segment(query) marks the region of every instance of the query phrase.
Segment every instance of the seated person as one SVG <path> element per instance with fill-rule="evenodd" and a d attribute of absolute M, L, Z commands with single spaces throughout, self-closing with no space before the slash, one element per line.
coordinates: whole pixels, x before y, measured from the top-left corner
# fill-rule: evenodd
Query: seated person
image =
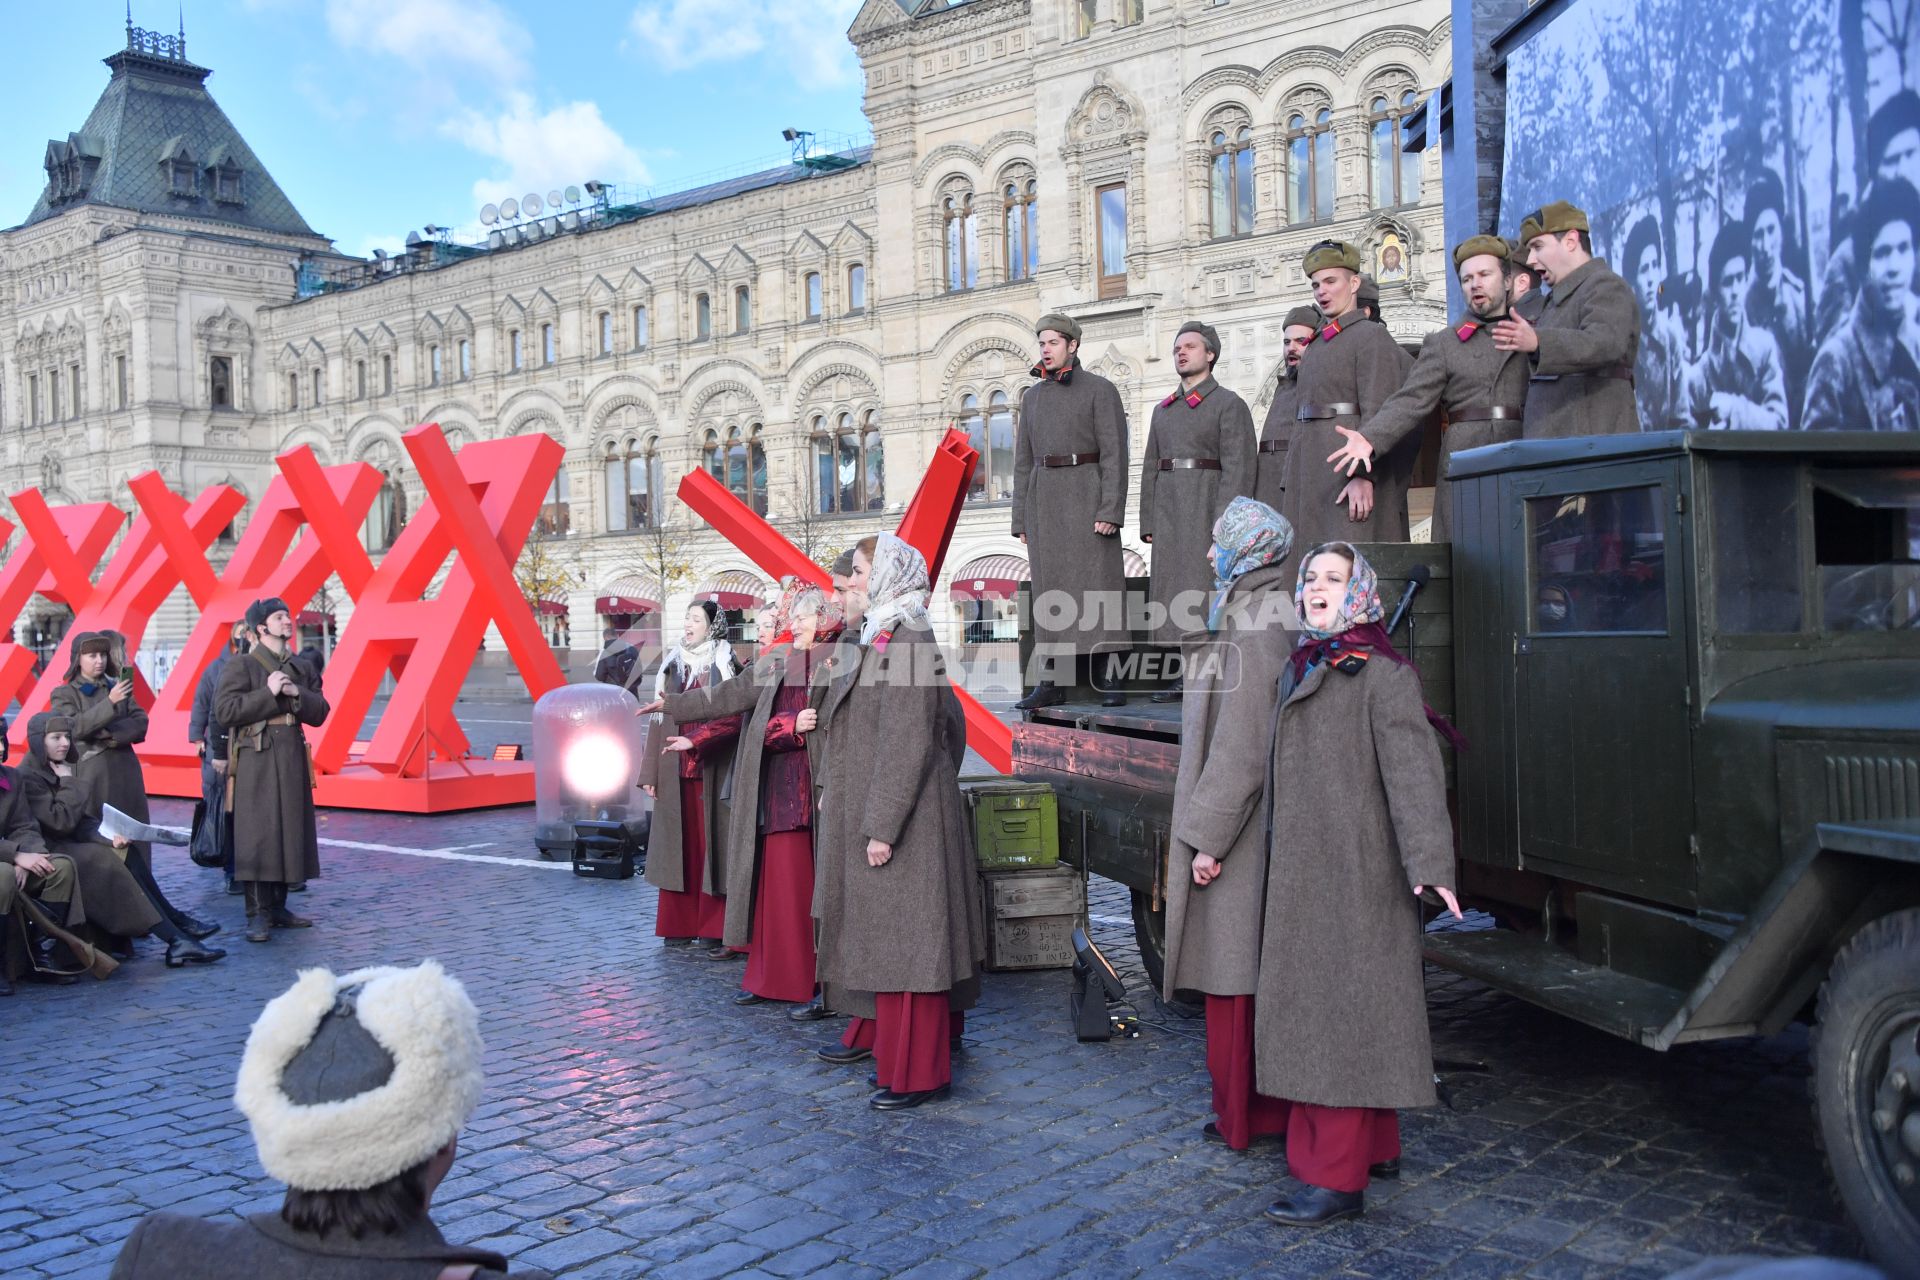
<path fill-rule="evenodd" d="M 163 1212 L 147 1215 L 130 1235 L 111 1272 L 109 1280 L 223 1280 L 297 1274 L 304 1280 L 491 1280 L 508 1274 L 508 1260 L 492 1252 L 447 1244 L 428 1215 L 432 1197 L 455 1161 L 457 1136 L 481 1096 L 483 1048 L 476 1011 L 461 984 L 430 959 L 413 968 L 373 967 L 337 977 L 323 968 L 304 969 L 293 986 L 268 1004 L 251 1029 L 236 1081 L 235 1103 L 248 1119 L 262 1167 L 288 1188 L 280 1211 L 212 1222 Z M 544 1280 L 546 1272 L 518 1271 L 513 1276 Z"/>
<path fill-rule="evenodd" d="M 17 771 L 0 763 L 0 998 L 16 994 L 9 973 L 14 932 L 20 928 L 23 917 L 15 910 L 20 895 L 30 896 L 57 925 L 84 920 L 83 913 L 73 912 L 77 876 L 71 859 L 49 854 L 24 796 Z M 0 717 L 0 760 L 4 760 L 6 721 Z M 24 949 L 33 943 L 24 933 L 20 939 Z"/>
<path fill-rule="evenodd" d="M 205 946 L 169 920 L 126 864 L 127 840 L 102 836 L 89 789 L 79 781 L 71 764 L 72 720 L 49 711 L 31 717 L 28 728 L 29 755 L 17 775 L 41 835 L 54 851 L 72 859 L 92 925 L 121 938 L 153 936 L 167 942 L 166 967 L 213 963 L 225 956 L 224 950 Z"/>

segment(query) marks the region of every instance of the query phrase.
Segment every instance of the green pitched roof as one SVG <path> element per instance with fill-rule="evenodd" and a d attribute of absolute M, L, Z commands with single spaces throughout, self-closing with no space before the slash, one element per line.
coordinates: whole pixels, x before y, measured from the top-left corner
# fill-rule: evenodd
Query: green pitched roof
<path fill-rule="evenodd" d="M 112 76 L 81 130 L 48 142 L 45 160 L 49 182 L 24 223 L 31 225 L 85 203 L 203 219 L 257 231 L 316 236 L 204 86 L 210 71 L 185 60 L 184 43 L 129 30 L 129 48 L 105 59 Z"/>

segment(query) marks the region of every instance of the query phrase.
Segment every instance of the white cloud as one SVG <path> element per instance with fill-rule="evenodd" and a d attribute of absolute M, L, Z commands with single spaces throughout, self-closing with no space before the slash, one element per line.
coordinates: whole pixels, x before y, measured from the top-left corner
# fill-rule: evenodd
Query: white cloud
<path fill-rule="evenodd" d="M 473 184 L 475 201 L 488 202 L 596 179 L 609 182 L 644 183 L 651 180 L 641 156 L 604 119 L 597 104 L 591 100 L 567 102 L 542 111 L 529 94 L 518 92 L 509 94 L 504 107 L 492 112 L 467 111 L 444 127 L 446 132 L 464 145 L 497 161 L 496 173 Z"/>
<path fill-rule="evenodd" d="M 326 0 L 326 22 L 330 34 L 342 48 L 393 57 L 421 69 L 463 69 L 492 77 L 496 86 L 521 82 L 528 72 L 527 54 L 532 42 L 526 31 L 493 0 Z"/>
<path fill-rule="evenodd" d="M 718 13 L 710 0 L 640 0 L 629 21 L 629 30 L 664 70 L 679 71 L 705 63 L 743 60 L 770 51 L 801 85 L 843 84 L 854 78 L 856 62 L 845 32 L 860 8 L 861 0 L 816 0 L 808 4 L 794 4 L 781 0 L 739 0 Z"/>

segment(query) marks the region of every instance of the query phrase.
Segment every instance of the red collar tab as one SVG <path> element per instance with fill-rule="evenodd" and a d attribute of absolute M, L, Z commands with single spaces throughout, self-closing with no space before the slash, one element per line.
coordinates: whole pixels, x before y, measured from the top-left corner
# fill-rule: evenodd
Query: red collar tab
<path fill-rule="evenodd" d="M 1173 406 L 1176 402 L 1184 399 L 1189 408 L 1196 409 L 1202 405 L 1205 396 L 1196 390 L 1183 395 L 1181 391 L 1177 389 L 1160 403 L 1160 407 L 1164 408 Z"/>
<path fill-rule="evenodd" d="M 1030 376 L 1043 380 L 1051 380 L 1063 385 L 1069 385 L 1073 373 L 1076 367 L 1076 363 L 1071 361 L 1057 371 L 1049 371 L 1042 365 L 1037 363 L 1030 370 Z"/>
<path fill-rule="evenodd" d="M 1330 340 L 1343 331 L 1338 321 L 1330 321 L 1318 332 L 1318 340 Z"/>
<path fill-rule="evenodd" d="M 1463 323 L 1454 331 L 1459 341 L 1464 342 L 1470 340 L 1480 327 L 1476 321 L 1468 321 Z"/>

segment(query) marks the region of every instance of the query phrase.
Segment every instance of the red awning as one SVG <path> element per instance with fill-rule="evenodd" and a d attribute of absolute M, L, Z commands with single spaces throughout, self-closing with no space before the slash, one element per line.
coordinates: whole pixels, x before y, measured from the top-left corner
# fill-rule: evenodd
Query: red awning
<path fill-rule="evenodd" d="M 659 592 L 654 581 L 640 574 L 628 573 L 617 578 L 605 586 L 596 601 L 595 610 L 599 615 L 652 613 L 660 611 Z"/>
<path fill-rule="evenodd" d="M 528 601 L 533 607 L 537 614 L 545 616 L 564 616 L 569 612 L 566 604 L 562 602 L 546 600 Z"/>
<path fill-rule="evenodd" d="M 955 571 L 949 585 L 949 598 L 954 600 L 991 598 L 1010 600 L 1016 597 L 1019 583 L 1030 580 L 1030 567 L 1025 557 L 1007 554 L 978 557 Z"/>
<path fill-rule="evenodd" d="M 756 610 L 767 598 L 771 589 L 768 583 L 751 572 L 735 570 L 714 575 L 695 588 L 693 595 L 695 600 L 713 599 L 722 609 L 747 611 Z"/>
<path fill-rule="evenodd" d="M 296 625 L 300 627 L 323 627 L 333 622 L 333 616 L 329 613 L 310 610 L 303 610 L 296 616 Z"/>
<path fill-rule="evenodd" d="M 658 606 L 654 601 L 626 596 L 610 595 L 598 597 L 595 603 L 595 613 L 602 615 L 635 615 L 656 612 Z"/>

